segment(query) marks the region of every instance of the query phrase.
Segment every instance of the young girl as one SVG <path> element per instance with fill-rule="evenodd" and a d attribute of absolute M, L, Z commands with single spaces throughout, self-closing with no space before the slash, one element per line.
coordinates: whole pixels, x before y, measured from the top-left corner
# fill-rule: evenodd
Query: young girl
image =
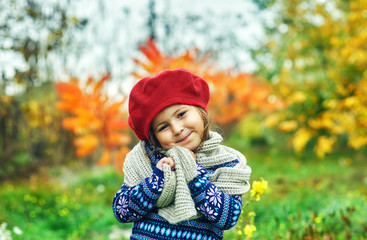
<path fill-rule="evenodd" d="M 182 68 L 161 71 L 154 76 L 141 79 L 132 89 L 129 99 L 129 125 L 141 141 L 136 145 L 126 157 L 123 168 L 124 174 L 124 183 L 113 199 L 113 211 L 116 218 L 120 223 L 134 222 L 130 239 L 187 239 L 208 240 L 223 239 L 223 232 L 236 224 L 242 209 L 242 195 L 250 189 L 249 180 L 251 170 L 246 164 L 246 159 L 241 153 L 231 148 L 221 145 L 222 138 L 218 133 L 209 131 L 209 118 L 207 112 L 207 104 L 209 100 L 209 88 L 207 83 L 201 78 Z"/>

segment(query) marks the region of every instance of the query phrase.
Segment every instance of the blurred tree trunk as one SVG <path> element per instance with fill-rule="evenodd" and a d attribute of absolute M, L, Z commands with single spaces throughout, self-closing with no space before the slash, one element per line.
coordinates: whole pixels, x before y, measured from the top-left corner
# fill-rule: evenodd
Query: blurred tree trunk
<path fill-rule="evenodd" d="M 155 6 L 155 2 L 154 0 L 150 0 L 149 3 L 149 16 L 148 23 L 149 33 L 149 37 L 152 39 L 156 39 L 156 17 Z"/>
<path fill-rule="evenodd" d="M 19 127 L 21 120 L 21 116 L 20 107 L 18 102 L 15 98 L 9 97 L 4 95 L 4 96 L 1 102 L 2 106 L 1 105 L 0 131 L 2 142 L 2 156 L 0 156 L 1 162 L 0 160 L 0 165 L 1 169 L 5 169 L 5 166 L 12 160 L 12 156 L 19 143 L 18 141 L 19 131 Z"/>

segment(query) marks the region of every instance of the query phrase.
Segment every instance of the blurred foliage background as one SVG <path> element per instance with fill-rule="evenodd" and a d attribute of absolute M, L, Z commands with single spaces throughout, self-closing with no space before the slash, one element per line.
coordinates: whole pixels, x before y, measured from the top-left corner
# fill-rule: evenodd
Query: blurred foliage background
<path fill-rule="evenodd" d="M 118 16 L 128 23 L 132 23 L 134 14 L 144 13 L 137 41 L 125 42 L 114 51 L 109 48 L 102 52 L 105 58 L 96 58 L 103 69 L 96 74 L 96 65 L 87 65 L 80 71 L 74 71 L 73 67 L 87 52 L 100 49 L 98 41 L 91 45 L 95 36 L 86 36 L 83 43 L 84 30 L 95 23 L 92 19 L 111 19 L 109 23 L 114 26 L 110 43 L 101 41 L 103 45 L 115 46 L 118 31 L 132 35 L 135 30 L 118 22 L 106 13 L 107 4 L 102 1 L 93 2 L 98 8 L 93 16 L 76 14 L 74 1 L 5 0 L 0 3 L 0 239 L 125 239 L 132 225 L 116 223 L 110 207 L 114 194 L 123 182 L 122 167 L 124 156 L 138 142 L 127 124 L 126 99 L 133 83 L 139 79 L 167 68 L 184 67 L 201 76 L 209 82 L 211 94 L 209 109 L 214 122 L 225 137 L 225 143 L 243 152 L 253 170 L 254 192 L 244 196 L 248 203 L 237 226 L 225 234 L 226 239 L 367 239 L 367 222 L 365 218 L 367 195 L 366 159 L 367 129 L 367 2 L 363 0 L 334 0 L 330 1 L 278 0 L 249 1 L 251 8 L 231 6 L 233 10 L 226 10 L 217 0 L 210 4 L 224 9 L 221 14 L 202 8 L 203 14 L 192 12 L 178 16 L 166 14 L 162 10 L 180 8 L 181 0 L 171 2 L 147 0 L 140 4 L 142 10 L 129 6 L 122 7 Z M 264 36 L 246 41 L 238 33 L 246 34 L 250 13 L 268 17 L 261 19 Z M 113 56 L 119 67 L 115 69 L 109 56 Z M 128 47 L 136 51 L 130 56 L 127 51 Z M 249 53 L 250 58 L 243 57 L 244 52 Z M 190 33 L 185 39 L 185 30 Z"/>

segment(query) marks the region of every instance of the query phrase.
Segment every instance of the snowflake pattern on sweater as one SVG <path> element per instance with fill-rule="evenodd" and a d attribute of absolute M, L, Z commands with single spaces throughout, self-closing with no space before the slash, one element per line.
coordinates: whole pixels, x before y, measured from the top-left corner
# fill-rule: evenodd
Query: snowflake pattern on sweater
<path fill-rule="evenodd" d="M 171 224 L 157 214 L 158 210 L 156 204 L 164 186 L 164 176 L 163 171 L 154 166 L 164 155 L 158 152 L 152 152 L 152 146 L 146 143 L 146 152 L 152 163 L 153 171 L 151 177 L 146 178 L 139 184 L 135 186 L 129 187 L 124 183 L 114 197 L 113 202 L 113 211 L 116 218 L 120 223 L 134 222 L 131 239 L 204 239 L 209 240 L 222 239 L 224 230 L 230 229 L 236 224 L 242 209 L 242 195 L 231 196 L 222 192 L 213 184 L 209 180 L 209 174 L 213 173 L 218 167 L 232 167 L 238 163 L 238 160 L 227 163 L 212 169 L 204 169 L 201 165 L 197 164 L 197 176 L 189 182 L 188 186 L 196 208 L 203 216 L 199 218 L 182 222 L 178 224 Z"/>

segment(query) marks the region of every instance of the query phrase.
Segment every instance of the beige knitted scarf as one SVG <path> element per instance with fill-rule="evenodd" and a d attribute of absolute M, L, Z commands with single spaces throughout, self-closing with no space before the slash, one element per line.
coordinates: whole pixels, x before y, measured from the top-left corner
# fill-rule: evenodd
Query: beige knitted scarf
<path fill-rule="evenodd" d="M 203 216 L 196 209 L 188 187 L 188 182 L 197 176 L 196 164 L 195 160 L 188 149 L 181 147 L 174 147 L 167 151 L 162 151 L 168 156 L 173 157 L 175 164 L 175 171 L 172 171 L 168 165 L 163 165 L 164 177 L 165 181 L 163 191 L 157 202 L 158 214 L 172 224 L 178 223 L 185 220 L 194 219 Z M 241 195 L 249 191 L 250 187 L 249 180 L 251 172 L 251 168 L 246 163 L 246 158 L 239 152 L 233 149 L 220 144 L 223 139 L 217 132 L 210 132 L 210 136 L 208 140 L 204 142 L 202 148 L 196 152 L 197 162 L 205 168 L 214 168 L 219 165 L 237 160 L 240 162 L 233 167 L 221 167 L 217 169 L 210 176 L 210 182 L 214 184 L 223 192 L 230 195 Z M 140 141 L 126 157 L 123 170 L 124 172 L 124 180 L 127 185 L 131 187 L 140 183 L 143 179 L 152 175 L 152 169 L 150 160 L 145 153 L 144 142 Z"/>

